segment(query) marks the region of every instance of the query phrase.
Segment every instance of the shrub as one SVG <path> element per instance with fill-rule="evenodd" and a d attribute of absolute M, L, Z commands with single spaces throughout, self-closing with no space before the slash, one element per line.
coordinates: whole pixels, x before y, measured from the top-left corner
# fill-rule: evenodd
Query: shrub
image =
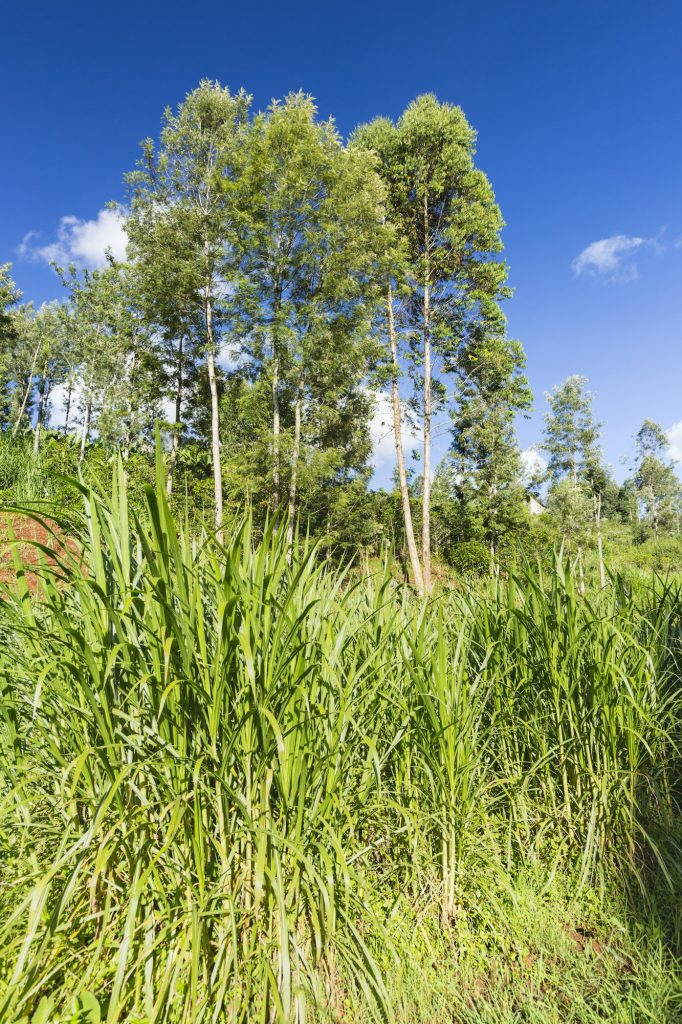
<path fill-rule="evenodd" d="M 491 560 L 490 550 L 479 541 L 471 540 L 454 544 L 449 552 L 449 560 L 456 572 L 461 575 L 470 576 L 482 576 L 490 572 Z"/>

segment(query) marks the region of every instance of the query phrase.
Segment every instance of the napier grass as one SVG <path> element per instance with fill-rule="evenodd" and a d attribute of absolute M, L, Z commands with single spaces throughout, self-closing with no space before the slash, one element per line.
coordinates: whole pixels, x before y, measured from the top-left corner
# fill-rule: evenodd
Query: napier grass
<path fill-rule="evenodd" d="M 389 569 L 370 578 L 329 566 L 302 542 L 290 553 L 284 530 L 272 525 L 257 537 L 247 519 L 231 532 L 225 546 L 191 537 L 169 511 L 161 468 L 142 517 L 130 515 L 121 472 L 109 501 L 82 487 L 82 511 L 63 524 L 54 508 L 45 513 L 48 529 L 72 538 L 49 555 L 33 554 L 29 578 L 22 568 L 20 543 L 0 607 L 0 1022 L 206 1022 L 269 1021 L 673 1022 L 682 1018 L 679 954 L 682 593 L 659 579 L 632 590 L 616 579 L 602 592 L 579 597 L 569 566 L 459 589 L 422 604 L 394 585 Z"/>

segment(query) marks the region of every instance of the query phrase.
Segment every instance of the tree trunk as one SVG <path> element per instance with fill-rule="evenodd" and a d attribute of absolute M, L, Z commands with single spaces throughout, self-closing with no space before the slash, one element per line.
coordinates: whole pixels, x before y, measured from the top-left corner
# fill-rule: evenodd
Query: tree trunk
<path fill-rule="evenodd" d="M 215 349 L 212 318 L 212 302 L 210 297 L 207 293 L 206 302 L 207 353 L 207 359 L 211 404 L 211 439 L 214 485 L 215 521 L 218 541 L 223 543 L 223 505 L 219 418 L 219 408 L 215 364 Z"/>
<path fill-rule="evenodd" d="M 658 508 L 653 485 L 649 485 L 648 489 L 649 493 L 649 506 L 651 514 L 651 519 L 655 537 L 658 538 Z"/>
<path fill-rule="evenodd" d="M 423 426 L 423 482 L 422 505 L 422 557 L 424 588 L 426 594 L 431 593 L 431 552 L 430 529 L 431 467 L 431 370 L 430 301 L 429 238 L 428 208 L 426 195 L 424 201 L 425 263 L 424 295 L 423 300 L 423 347 L 424 367 L 423 410 L 424 421 Z"/>
<path fill-rule="evenodd" d="M 288 504 L 287 545 L 290 551 L 293 545 L 294 523 L 296 504 L 297 471 L 300 454 L 301 440 L 301 422 L 304 387 L 303 376 L 300 377 L 297 389 L 294 410 L 294 440 L 291 461 L 291 469 Z"/>
<path fill-rule="evenodd" d="M 92 392 L 90 388 L 88 392 L 81 436 L 80 452 L 79 457 L 79 463 L 82 463 L 84 459 L 86 446 L 89 436 L 90 425 L 92 410 Z"/>
<path fill-rule="evenodd" d="M 273 319 L 273 367 L 272 390 L 273 439 L 272 452 L 273 456 L 272 477 L 272 501 L 273 509 L 276 515 L 280 503 L 281 459 L 281 423 L 279 397 L 280 356 L 279 345 L 279 321 L 282 295 L 281 287 L 279 283 L 275 284 Z"/>
<path fill-rule="evenodd" d="M 68 385 L 65 410 L 64 435 L 66 436 L 68 432 L 68 428 L 72 398 L 73 384 L 70 380 Z"/>
<path fill-rule="evenodd" d="M 582 545 L 579 545 L 577 552 L 578 567 L 579 573 L 579 593 L 583 598 L 585 595 L 585 582 L 583 560 L 583 556 Z"/>
<path fill-rule="evenodd" d="M 280 500 L 280 417 L 279 394 L 279 355 L 275 352 L 273 363 L 272 394 L 273 408 L 273 457 L 272 480 L 273 485 L 272 498 L 273 509 L 276 514 Z"/>
<path fill-rule="evenodd" d="M 40 442 L 42 424 L 45 412 L 47 401 L 48 389 L 45 384 L 40 393 L 39 403 L 37 413 L 36 422 L 34 430 L 34 443 L 33 447 L 34 455 L 38 453 Z"/>
<path fill-rule="evenodd" d="M 130 420 L 127 421 L 124 439 L 124 443 L 122 452 L 123 470 L 123 478 L 124 486 L 128 486 L 128 465 L 131 443 L 131 433 Z"/>
<path fill-rule="evenodd" d="M 603 556 L 603 542 L 601 526 L 601 518 L 602 496 L 600 492 L 598 492 L 595 499 L 595 523 L 597 538 L 598 560 L 599 565 L 600 585 L 603 590 L 606 585 L 606 580 Z"/>
<path fill-rule="evenodd" d="M 128 483 L 128 464 L 132 440 L 132 429 L 133 409 L 132 400 L 129 396 L 128 405 L 128 412 L 125 424 L 125 428 L 122 453 L 123 467 L 123 481 L 126 488 Z M 136 352 L 133 356 L 129 373 L 132 396 L 132 382 L 134 378 L 137 363 Z"/>
<path fill-rule="evenodd" d="M 424 587 L 426 594 L 430 593 L 432 584 L 431 579 L 430 521 L 431 459 L 431 388 L 430 373 L 425 369 L 424 406 L 423 460 L 422 529 L 422 556 Z M 426 358 L 430 360 L 430 343 L 425 342 L 425 350 Z"/>
<path fill-rule="evenodd" d="M 392 365 L 392 403 L 394 438 L 406 540 L 414 585 L 421 597 L 424 592 L 424 583 L 420 561 L 414 534 L 402 439 L 401 414 L 398 379 L 399 375 L 397 341 L 394 319 L 392 288 L 389 279 L 387 294 L 387 304 L 388 326 Z"/>
<path fill-rule="evenodd" d="M 175 419 L 166 485 L 167 498 L 171 497 L 173 489 L 175 470 L 179 451 L 182 416 L 184 358 L 184 336 L 180 335 L 178 343 L 177 360 L 177 373 L 175 399 Z"/>
<path fill-rule="evenodd" d="M 41 347 L 42 341 L 39 341 L 34 353 L 26 387 L 24 392 L 20 409 L 12 433 L 12 437 L 15 437 L 19 429 L 21 422 L 28 400 L 33 383 L 33 379 L 37 360 Z"/>

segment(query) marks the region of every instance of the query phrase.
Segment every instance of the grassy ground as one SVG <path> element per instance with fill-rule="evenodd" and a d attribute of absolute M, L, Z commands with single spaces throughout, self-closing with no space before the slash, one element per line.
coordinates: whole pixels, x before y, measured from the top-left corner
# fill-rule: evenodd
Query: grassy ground
<path fill-rule="evenodd" d="M 546 576 L 491 581 L 420 604 L 396 586 L 389 568 L 361 580 L 320 563 L 303 545 L 291 557 L 283 531 L 271 528 L 256 543 L 246 522 L 222 548 L 183 536 L 167 508 L 161 466 L 141 520 L 131 517 L 120 475 L 110 503 L 82 489 L 82 513 L 55 527 L 74 539 L 41 565 L 33 562 L 30 590 L 20 562 L 0 604 L 0 1021 L 49 1022 L 367 1021 L 444 1022 L 675 1021 L 680 1018 L 680 765 L 682 595 L 676 584 L 613 585 L 582 600 L 565 565 Z"/>

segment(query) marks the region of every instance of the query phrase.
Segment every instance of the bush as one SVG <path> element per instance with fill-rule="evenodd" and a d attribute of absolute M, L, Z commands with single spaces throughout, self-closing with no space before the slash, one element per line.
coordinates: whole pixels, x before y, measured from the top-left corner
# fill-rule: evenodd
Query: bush
<path fill-rule="evenodd" d="M 479 541 L 472 540 L 455 544 L 449 551 L 449 560 L 455 570 L 459 575 L 474 576 L 482 576 L 490 572 L 491 556 L 489 549 Z"/>

